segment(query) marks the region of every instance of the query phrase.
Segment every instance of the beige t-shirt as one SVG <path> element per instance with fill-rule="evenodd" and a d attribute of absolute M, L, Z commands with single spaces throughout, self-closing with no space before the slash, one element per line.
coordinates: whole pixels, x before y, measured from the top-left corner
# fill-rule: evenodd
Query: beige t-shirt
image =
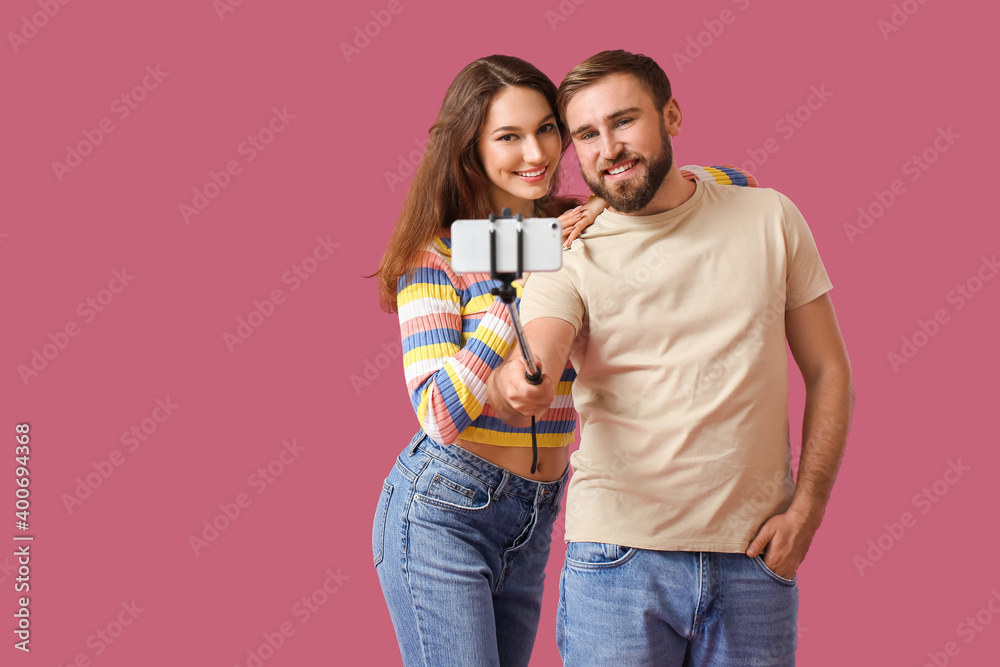
<path fill-rule="evenodd" d="M 832 288 L 805 220 L 791 201 L 773 189 L 736 187 L 697 182 L 695 194 L 681 206 L 656 216 L 640 217 L 604 212 L 563 257 L 564 267 L 558 272 L 532 274 L 523 291 L 520 313 L 525 322 L 548 316 L 569 321 L 578 331 L 570 358 L 578 373 L 572 394 L 581 418 L 581 446 L 572 456 L 573 474 L 567 496 L 566 540 L 603 542 L 655 550 L 744 552 L 764 520 L 787 509 L 794 490 L 788 434 L 785 311 L 804 305 Z"/>

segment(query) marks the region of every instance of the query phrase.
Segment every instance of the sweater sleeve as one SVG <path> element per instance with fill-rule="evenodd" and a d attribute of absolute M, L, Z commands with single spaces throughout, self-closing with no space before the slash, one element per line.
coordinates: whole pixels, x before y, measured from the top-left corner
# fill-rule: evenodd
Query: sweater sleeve
<path fill-rule="evenodd" d="M 723 165 L 705 167 L 696 165 L 688 165 L 680 168 L 680 175 L 687 180 L 696 180 L 749 187 L 758 187 L 758 182 L 751 173 L 732 165 L 725 164 Z"/>
<path fill-rule="evenodd" d="M 487 381 L 490 374 L 501 363 L 513 344 L 515 334 L 505 304 L 495 298 L 472 333 L 463 341 L 461 283 L 444 258 L 428 250 L 422 257 L 422 263 L 414 275 L 400 277 L 397 298 L 407 388 L 420 425 L 431 439 L 449 445 L 482 413 L 487 397 Z"/>

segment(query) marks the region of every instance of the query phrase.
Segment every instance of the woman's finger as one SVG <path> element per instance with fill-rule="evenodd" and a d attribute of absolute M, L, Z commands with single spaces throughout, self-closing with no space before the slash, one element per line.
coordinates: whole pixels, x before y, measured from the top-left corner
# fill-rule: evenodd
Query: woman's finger
<path fill-rule="evenodd" d="M 582 210 L 582 206 L 577 206 L 576 208 L 570 209 L 566 211 L 557 218 L 562 221 L 571 220 Z"/>
<path fill-rule="evenodd" d="M 570 229 L 568 235 L 568 239 L 564 234 L 564 247 L 570 247 L 575 240 L 579 237 L 586 228 L 585 226 L 576 225 Z"/>

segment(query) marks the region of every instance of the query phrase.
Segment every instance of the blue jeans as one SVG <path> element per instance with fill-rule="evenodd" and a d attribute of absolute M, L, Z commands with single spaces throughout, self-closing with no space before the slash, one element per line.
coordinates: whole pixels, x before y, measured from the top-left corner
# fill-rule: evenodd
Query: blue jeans
<path fill-rule="evenodd" d="M 461 448 L 432 442 L 421 430 L 399 456 L 383 487 L 373 526 L 373 552 L 376 569 L 396 633 L 404 665 L 527 666 L 540 617 L 545 568 L 550 550 L 552 528 L 568 473 L 556 482 L 540 483 L 519 477 Z"/>
<path fill-rule="evenodd" d="M 767 569 L 760 557 L 750 559 L 745 554 L 646 550 L 592 542 L 570 542 L 561 576 L 556 642 L 566 667 L 612 664 L 673 667 L 793 667 L 797 640 L 798 587 L 796 579 L 786 580 Z"/>

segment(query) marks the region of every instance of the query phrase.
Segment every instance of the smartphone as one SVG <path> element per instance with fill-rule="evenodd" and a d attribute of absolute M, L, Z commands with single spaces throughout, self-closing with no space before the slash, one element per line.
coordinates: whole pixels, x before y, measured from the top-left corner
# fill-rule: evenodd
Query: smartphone
<path fill-rule="evenodd" d="M 487 220 L 456 220 L 451 227 L 451 237 L 452 269 L 458 273 L 491 273 L 491 224 L 496 226 L 496 272 L 501 273 L 517 273 L 518 242 L 516 227 L 519 221 L 509 218 L 500 218 L 491 223 Z M 562 251 L 562 230 L 560 222 L 554 218 L 527 218 L 520 222 L 522 229 L 523 262 L 521 268 L 522 272 L 543 271 L 555 271 L 561 269 Z"/>

